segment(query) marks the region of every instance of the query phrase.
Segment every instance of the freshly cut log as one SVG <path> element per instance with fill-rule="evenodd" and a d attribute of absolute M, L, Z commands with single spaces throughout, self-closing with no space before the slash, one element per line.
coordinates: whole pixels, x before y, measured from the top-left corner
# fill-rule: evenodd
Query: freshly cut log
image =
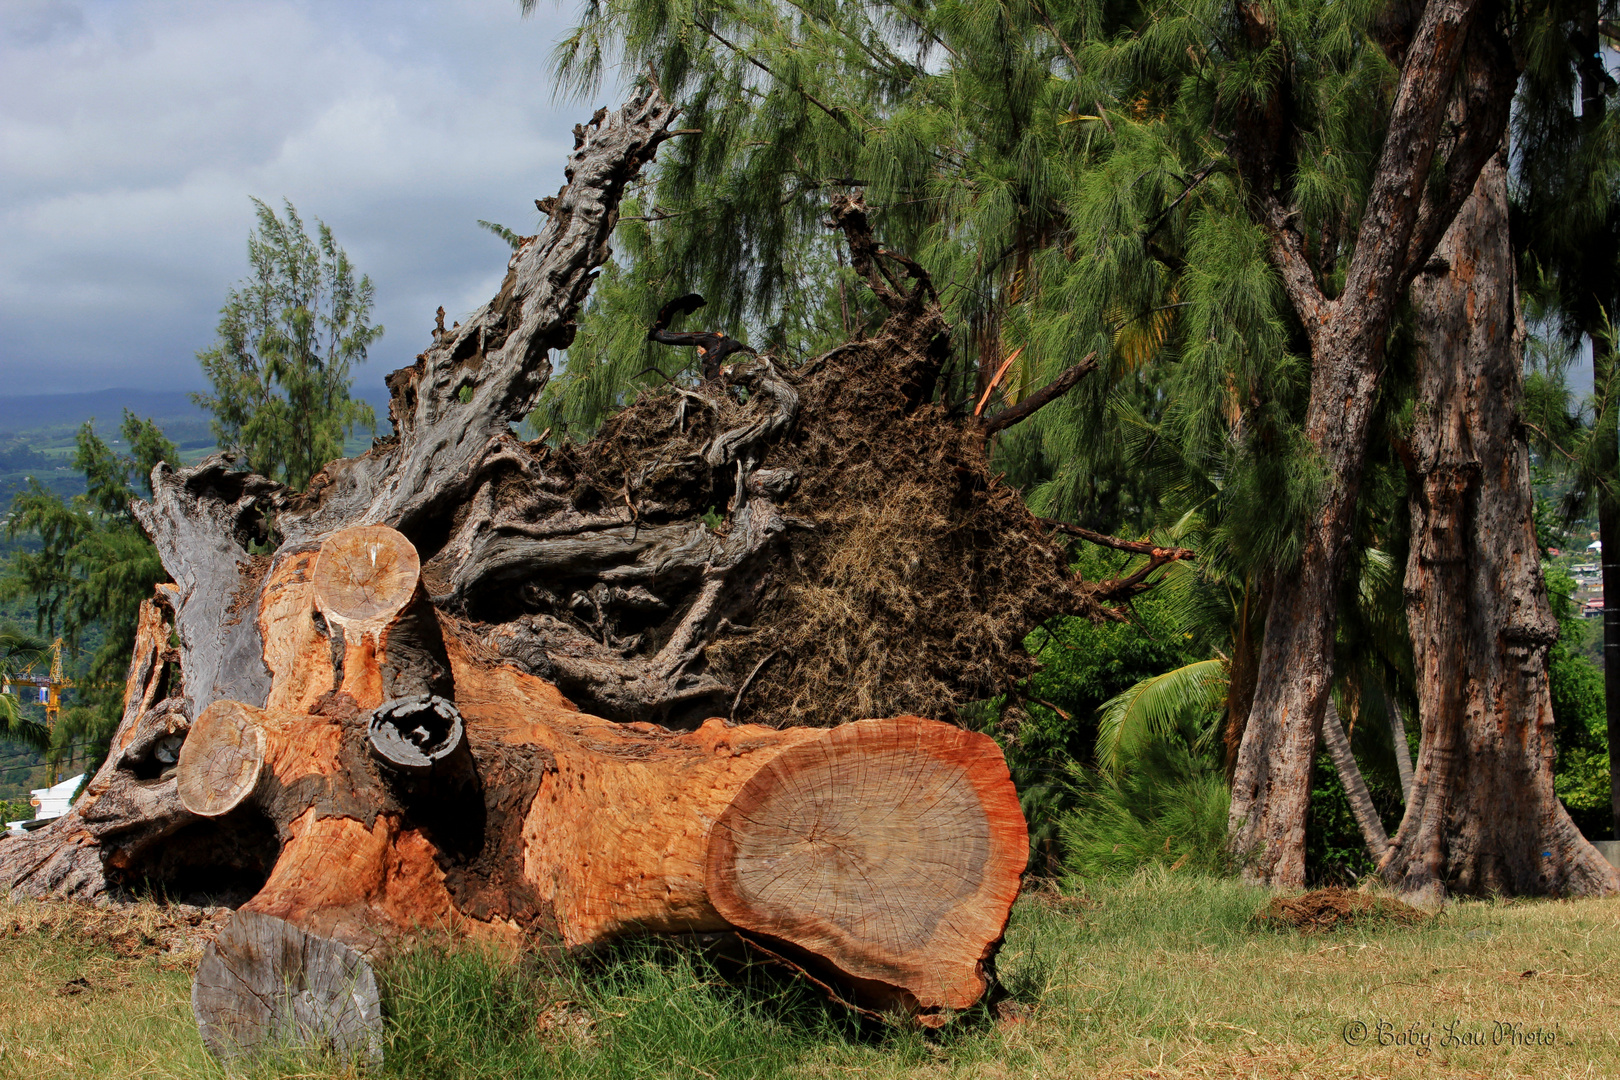
<path fill-rule="evenodd" d="M 355 625 L 382 647 L 348 643 L 342 671 L 307 661 L 274 671 L 273 699 L 309 702 L 313 687 L 283 687 L 288 676 L 328 688 L 304 712 L 218 700 L 199 717 L 180 759 L 178 786 L 188 809 L 204 817 L 252 811 L 270 820 L 282 850 L 262 889 L 240 911 L 372 954 L 428 928 L 521 945 L 548 935 L 573 948 L 649 932 L 743 931 L 761 935 L 865 1005 L 902 1011 L 932 1025 L 980 998 L 1026 862 L 1027 832 L 1000 749 L 988 737 L 922 718 L 867 719 L 832 729 L 776 729 L 712 719 L 689 733 L 583 714 L 548 682 L 484 657 L 469 628 L 446 616 L 437 625 L 455 701 L 423 695 L 362 711 L 353 696 L 331 686 L 379 686 L 406 598 L 418 595 L 413 546 L 393 530 L 369 526 L 327 537 L 310 574 L 306 555 L 285 559 L 265 579 L 266 652 L 279 657 L 318 613 L 334 619 L 334 595 L 363 595 Z M 216 948 L 216 961 L 253 978 L 211 987 L 198 1021 L 246 1045 L 266 1037 L 261 1023 L 233 1029 L 233 1008 L 252 1013 L 271 958 L 247 929 Z M 375 547 L 390 553 L 385 577 L 370 560 L 327 556 Z M 270 1025 L 304 1023 L 271 1007 Z"/>
<path fill-rule="evenodd" d="M 420 561 L 413 545 L 395 530 L 382 525 L 346 529 L 323 542 L 313 573 L 314 598 L 327 619 L 340 625 L 347 635 L 377 635 L 413 599 L 420 577 Z"/>
<path fill-rule="evenodd" d="M 912 717 L 854 723 L 788 749 L 758 770 L 736 795 L 711 830 L 704 873 L 716 911 L 736 927 L 770 935 L 831 962 L 850 977 L 905 989 L 911 1009 L 965 1008 L 982 996 L 990 947 L 1000 939 L 1027 857 L 1027 829 L 1000 750 L 985 736 Z"/>
<path fill-rule="evenodd" d="M 380 993 L 372 968 L 356 951 L 338 942 L 315 937 L 277 918 L 243 911 L 234 916 L 204 952 L 193 987 L 192 1003 L 204 1044 L 220 1059 L 231 1062 L 268 1047 L 317 1048 L 375 1065 L 382 1060 Z"/>
<path fill-rule="evenodd" d="M 218 701 L 205 710 L 193 726 L 179 752 L 177 786 L 179 797 L 186 810 L 201 817 L 218 817 L 236 808 L 256 790 L 261 777 L 265 751 L 263 729 L 249 716 L 247 707 L 233 701 Z"/>

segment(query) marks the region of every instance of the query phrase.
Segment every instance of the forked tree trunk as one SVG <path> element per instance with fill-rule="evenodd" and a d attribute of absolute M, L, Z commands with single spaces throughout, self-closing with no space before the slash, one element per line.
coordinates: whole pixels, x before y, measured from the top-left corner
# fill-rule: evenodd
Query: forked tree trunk
<path fill-rule="evenodd" d="M 1277 887 L 1300 887 L 1305 881 L 1305 831 L 1313 761 L 1331 682 L 1338 584 L 1346 564 L 1388 330 L 1396 306 L 1468 192 L 1505 126 L 1515 75 L 1500 28 L 1479 17 L 1483 0 L 1428 0 L 1395 12 L 1406 26 L 1388 47 L 1400 68 L 1388 126 L 1340 290 L 1325 290 L 1306 238 L 1298 229 L 1299 212 L 1284 203 L 1280 184 L 1291 168 L 1292 145 L 1281 138 L 1278 117 L 1290 107 L 1279 98 L 1255 110 L 1232 147 L 1285 288 L 1310 342 L 1311 384 L 1304 433 L 1317 455 L 1322 479 L 1318 504 L 1304 527 L 1300 561 L 1279 578 L 1268 612 L 1256 688 L 1233 776 L 1228 841 L 1248 880 Z M 1246 31 L 1256 43 L 1276 33 L 1263 5 L 1242 4 Z M 1447 163 L 1442 182 L 1428 182 L 1436 159 Z M 1444 126 L 1449 105 L 1464 119 Z"/>
<path fill-rule="evenodd" d="M 1418 399 L 1410 450 L 1412 541 L 1405 583 L 1420 707 L 1421 741 L 1412 794 L 1382 872 L 1386 880 L 1423 901 L 1436 904 L 1448 893 L 1597 894 L 1620 891 L 1620 876 L 1577 830 L 1554 792 L 1553 721 L 1545 658 L 1559 631 L 1549 609 L 1536 540 L 1527 448 L 1520 420 L 1523 333 L 1508 229 L 1506 154 L 1492 158 L 1436 253 L 1436 260 L 1414 286 L 1420 341 Z"/>
<path fill-rule="evenodd" d="M 702 380 L 642 395 L 586 444 L 522 443 L 508 425 L 530 412 L 601 263 L 623 189 L 666 137 L 676 111 L 650 89 L 583 129 L 546 225 L 513 255 L 498 296 L 388 379 L 395 433 L 359 458 L 331 463 L 299 494 L 213 458 L 187 470 L 155 469 L 152 502 L 133 506 L 174 581 L 144 608 L 115 750 L 69 815 L 25 838 L 0 839 L 0 885 L 22 895 L 78 895 L 155 882 L 172 893 L 236 891 L 244 909 L 203 962 L 194 998 L 204 1037 L 223 1055 L 285 1037 L 319 1037 L 369 1055 L 376 1011 L 343 990 L 363 983 L 369 957 L 433 927 L 510 942 L 582 946 L 637 932 L 731 931 L 805 969 L 863 1007 L 901 1010 L 933 1025 L 980 997 L 1025 862 L 1025 829 L 996 744 L 943 722 L 956 702 L 995 694 L 1031 669 L 1018 642 L 1048 614 L 1104 614 L 1100 601 L 1140 590 L 1138 578 L 1088 585 L 1071 577 L 1063 548 L 987 470 L 984 436 L 1006 417 L 965 423 L 931 402 L 950 336 L 926 273 L 876 244 L 859 199 L 835 199 L 831 218 L 888 318 L 875 330 L 786 374 L 769 355 L 737 354 Z"/>

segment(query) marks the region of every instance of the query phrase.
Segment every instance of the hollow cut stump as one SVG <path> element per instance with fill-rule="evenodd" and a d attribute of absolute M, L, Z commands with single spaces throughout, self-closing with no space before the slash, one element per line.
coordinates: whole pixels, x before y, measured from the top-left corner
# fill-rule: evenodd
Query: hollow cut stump
<path fill-rule="evenodd" d="M 904 1012 L 931 1026 L 980 998 L 1024 868 L 1028 836 L 1000 749 L 987 737 L 918 717 L 861 720 L 833 729 L 775 729 L 710 719 L 693 732 L 617 723 L 581 712 L 551 684 L 492 658 L 472 627 L 438 614 L 422 592 L 414 548 L 394 530 L 370 526 L 337 532 L 318 548 L 280 557 L 265 579 L 258 609 L 272 687 L 265 706 L 218 700 L 197 716 L 179 757 L 177 786 L 187 810 L 199 816 L 262 815 L 274 827 L 282 848 L 268 879 L 211 951 L 193 1001 L 211 1047 L 248 1048 L 310 1026 L 311 997 L 265 996 L 259 984 L 328 987 L 339 977 L 361 979 L 365 959 L 429 930 L 526 946 L 546 939 L 581 948 L 631 934 L 737 931 L 840 986 L 862 1005 Z M 359 1007 L 328 1019 L 351 1049 L 381 1021 Z M 260 944 L 275 936 L 291 944 L 277 952 Z"/>

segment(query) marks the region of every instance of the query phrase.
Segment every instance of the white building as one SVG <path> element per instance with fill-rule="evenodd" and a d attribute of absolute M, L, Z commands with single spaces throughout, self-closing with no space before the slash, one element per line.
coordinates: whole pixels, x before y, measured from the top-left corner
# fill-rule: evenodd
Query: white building
<path fill-rule="evenodd" d="M 70 808 L 72 797 L 85 778 L 84 773 L 47 788 L 32 790 L 30 802 L 36 809 L 35 821 L 46 821 L 63 816 Z M 25 821 L 14 821 L 7 823 L 9 832 L 18 833 L 25 832 Z"/>

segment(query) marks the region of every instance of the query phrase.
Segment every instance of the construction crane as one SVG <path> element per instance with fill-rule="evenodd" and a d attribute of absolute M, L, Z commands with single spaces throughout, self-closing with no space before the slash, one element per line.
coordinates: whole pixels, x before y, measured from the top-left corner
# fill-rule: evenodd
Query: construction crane
<path fill-rule="evenodd" d="M 14 685 L 24 685 L 38 688 L 37 703 L 45 705 L 47 730 L 54 731 L 61 707 L 61 690 L 75 686 L 74 682 L 64 677 L 62 655 L 65 644 L 63 638 L 57 637 L 50 646 L 51 659 L 49 674 L 39 675 L 34 673 L 34 664 L 30 664 L 20 673 L 8 673 L 4 677 L 3 694 L 14 694 Z M 48 769 L 48 783 L 53 786 L 58 780 L 58 763 L 50 762 Z"/>

